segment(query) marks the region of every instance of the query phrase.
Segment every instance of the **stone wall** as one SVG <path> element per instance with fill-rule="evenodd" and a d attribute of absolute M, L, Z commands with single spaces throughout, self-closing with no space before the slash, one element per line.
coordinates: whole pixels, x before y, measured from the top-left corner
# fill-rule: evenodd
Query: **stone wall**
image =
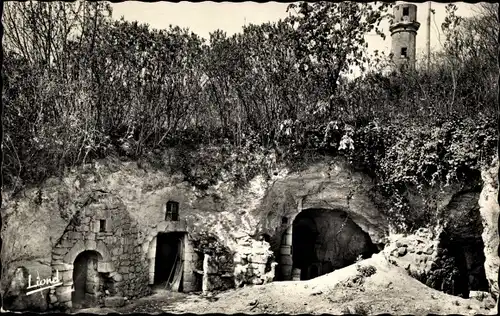
<path fill-rule="evenodd" d="M 143 253 L 137 237 L 138 233 L 137 224 L 132 221 L 120 199 L 112 195 L 98 191 L 91 197 L 92 201 L 73 217 L 65 232 L 53 249 L 52 258 L 53 276 L 58 270 L 64 285 L 53 290 L 49 301 L 56 306 L 62 304 L 71 308 L 71 297 L 73 282 L 73 266 L 75 258 L 84 251 L 95 251 L 99 255 L 97 271 L 101 274 L 102 279 L 113 283 L 108 294 L 113 296 L 139 297 L 148 294 L 148 267 L 145 263 L 145 253 Z M 97 295 L 106 295 L 104 292 Z"/>
<path fill-rule="evenodd" d="M 276 264 L 273 252 L 271 251 L 270 246 L 265 240 L 257 240 L 247 237 L 238 238 L 238 245 L 234 258 L 234 286 L 239 287 L 251 284 L 258 284 L 258 285 L 270 282 L 274 279 L 274 268 Z"/>
<path fill-rule="evenodd" d="M 234 271 L 233 260 L 227 256 L 223 255 L 209 254 L 205 253 L 203 263 L 203 281 L 202 288 L 203 294 L 208 295 L 209 293 L 223 291 L 234 287 Z"/>

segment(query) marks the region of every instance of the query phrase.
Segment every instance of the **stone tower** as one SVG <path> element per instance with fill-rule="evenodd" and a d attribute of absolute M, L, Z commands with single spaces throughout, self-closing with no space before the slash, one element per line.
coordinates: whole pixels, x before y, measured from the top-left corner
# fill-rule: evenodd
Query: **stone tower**
<path fill-rule="evenodd" d="M 393 10 L 394 19 L 392 24 L 389 29 L 391 33 L 392 43 L 392 47 L 391 51 L 393 58 L 393 60 L 398 68 L 405 65 L 412 68 L 415 66 L 416 48 L 416 37 L 420 24 L 417 20 L 417 6 L 413 4 L 403 3 L 395 6 Z"/>

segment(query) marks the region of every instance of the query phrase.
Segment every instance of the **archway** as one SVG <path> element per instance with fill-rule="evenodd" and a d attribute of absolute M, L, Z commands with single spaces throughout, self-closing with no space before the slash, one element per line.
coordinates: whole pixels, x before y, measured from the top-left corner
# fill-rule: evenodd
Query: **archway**
<path fill-rule="evenodd" d="M 82 305 L 97 305 L 104 292 L 107 295 L 122 295 L 122 288 L 115 286 L 115 282 L 122 279 L 121 275 L 115 271 L 111 256 L 105 244 L 101 241 L 83 240 L 78 240 L 64 256 L 62 260 L 56 260 L 52 264 L 54 278 L 57 272 L 63 284 L 56 288 L 55 295 L 58 303 L 69 308 L 78 308 Z M 78 280 L 80 292 L 75 296 L 75 279 Z M 85 267 L 89 268 L 91 277 L 88 279 Z M 89 283 L 88 287 L 91 291 L 87 291 L 87 286 L 86 284 L 84 292 L 81 283 L 85 284 Z M 96 293 L 91 293 L 96 285 L 97 287 Z M 91 279 L 95 285 L 90 285 Z M 80 275 L 85 274 L 85 279 Z M 57 254 L 54 250 L 53 256 Z M 72 303 L 76 300 L 76 304 Z M 97 275 L 94 274 L 97 270 Z"/>
<path fill-rule="evenodd" d="M 280 250 L 280 279 L 285 280 L 295 279 L 306 280 L 320 276 L 355 263 L 360 258 L 367 258 L 377 251 L 368 234 L 361 229 L 344 211 L 325 209 L 306 209 L 297 215 L 288 229 L 284 233 Z"/>
<path fill-rule="evenodd" d="M 103 284 L 103 278 L 97 270 L 97 266 L 98 260 L 103 258 L 95 251 L 82 251 L 76 258 L 74 262 L 73 277 L 73 282 L 74 290 L 72 294 L 72 305 L 75 309 L 96 306 L 98 303 L 99 293 L 100 295 L 99 289 Z"/>

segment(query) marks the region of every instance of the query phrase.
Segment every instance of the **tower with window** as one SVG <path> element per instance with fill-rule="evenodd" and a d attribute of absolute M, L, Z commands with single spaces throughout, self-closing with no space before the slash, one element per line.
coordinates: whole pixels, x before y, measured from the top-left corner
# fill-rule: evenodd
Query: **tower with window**
<path fill-rule="evenodd" d="M 394 16 L 394 20 L 389 29 L 391 33 L 392 47 L 391 52 L 393 61 L 398 68 L 405 67 L 409 67 L 414 68 L 416 55 L 416 37 L 420 24 L 417 20 L 417 5 L 405 3 L 404 4 L 395 5 L 393 14 Z"/>

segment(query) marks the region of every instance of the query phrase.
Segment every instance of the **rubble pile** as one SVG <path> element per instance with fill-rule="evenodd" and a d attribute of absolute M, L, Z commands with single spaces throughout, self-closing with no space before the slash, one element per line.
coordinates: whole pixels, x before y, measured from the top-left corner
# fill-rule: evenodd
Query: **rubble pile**
<path fill-rule="evenodd" d="M 235 285 L 237 288 L 247 284 L 259 285 L 271 282 L 274 278 L 275 272 L 275 267 L 277 264 L 274 260 L 274 255 L 270 248 L 270 244 L 263 240 L 255 240 L 248 236 L 239 238 L 234 259 L 235 268 L 234 272 L 235 278 Z"/>

